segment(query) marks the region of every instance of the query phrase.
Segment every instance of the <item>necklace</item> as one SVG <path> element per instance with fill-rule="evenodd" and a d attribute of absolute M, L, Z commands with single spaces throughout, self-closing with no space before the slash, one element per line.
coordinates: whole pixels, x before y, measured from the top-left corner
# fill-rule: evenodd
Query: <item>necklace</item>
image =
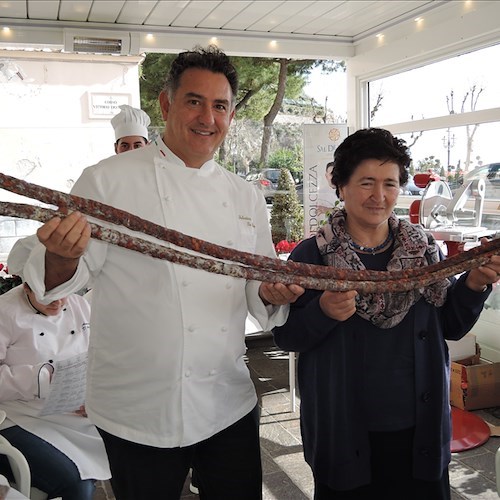
<path fill-rule="evenodd" d="M 389 232 L 387 238 L 379 245 L 374 247 L 370 247 L 359 245 L 351 239 L 349 245 L 356 250 L 363 252 L 370 253 L 374 255 L 380 250 L 386 247 L 393 239 L 393 234 L 391 229 L 389 227 Z"/>

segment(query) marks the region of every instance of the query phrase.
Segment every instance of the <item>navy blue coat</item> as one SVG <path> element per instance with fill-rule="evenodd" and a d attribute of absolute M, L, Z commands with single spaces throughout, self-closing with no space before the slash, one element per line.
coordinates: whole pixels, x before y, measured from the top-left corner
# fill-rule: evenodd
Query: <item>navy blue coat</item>
<path fill-rule="evenodd" d="M 301 427 L 305 458 L 312 469 L 317 481 L 338 490 L 351 489 L 370 483 L 370 455 L 367 422 L 361 408 L 362 377 L 364 349 L 362 332 L 379 329 L 356 314 L 343 323 L 327 317 L 319 307 L 320 291 L 308 290 L 291 307 L 287 323 L 272 330 L 276 344 L 284 350 L 298 352 L 298 383 L 301 401 Z M 458 340 L 470 330 L 478 318 L 491 287 L 483 293 L 474 292 L 465 285 L 465 274 L 454 281 L 444 305 L 438 308 L 421 299 L 412 307 L 403 321 L 393 329 L 401 329 L 401 335 L 412 335 L 414 346 L 415 408 L 414 477 L 424 480 L 438 480 L 450 461 L 451 418 L 449 400 L 449 356 L 445 339 Z M 289 258 L 295 261 L 321 265 L 322 260 L 314 237 L 299 243 Z"/>

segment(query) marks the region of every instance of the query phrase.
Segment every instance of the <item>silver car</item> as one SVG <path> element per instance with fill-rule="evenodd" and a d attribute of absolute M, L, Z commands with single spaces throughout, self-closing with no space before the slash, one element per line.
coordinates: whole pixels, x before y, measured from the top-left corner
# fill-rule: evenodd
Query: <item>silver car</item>
<path fill-rule="evenodd" d="M 280 169 L 271 168 L 267 168 L 258 172 L 250 173 L 246 176 L 246 180 L 253 183 L 257 189 L 261 190 L 265 198 L 267 203 L 272 203 L 275 194 L 277 189 L 279 176 L 280 176 Z"/>

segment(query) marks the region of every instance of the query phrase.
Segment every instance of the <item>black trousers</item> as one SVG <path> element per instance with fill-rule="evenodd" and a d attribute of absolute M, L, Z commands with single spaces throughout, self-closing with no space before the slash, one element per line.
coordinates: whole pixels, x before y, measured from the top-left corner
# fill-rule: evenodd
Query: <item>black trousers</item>
<path fill-rule="evenodd" d="M 326 485 L 315 481 L 315 489 L 314 500 L 371 500 L 380 498 L 386 500 L 450 500 L 450 489 L 448 469 L 444 470 L 441 478 L 436 481 L 425 481 L 414 478 L 412 473 L 413 459 L 413 442 L 414 428 L 395 432 L 370 432 L 371 460 L 371 466 L 372 480 L 371 484 L 351 490 L 343 491 L 333 490 Z"/>
<path fill-rule="evenodd" d="M 206 440 L 191 446 L 179 448 L 158 448 L 135 443 L 119 438 L 99 429 L 107 451 L 112 475 L 111 483 L 116 500 L 179 500 L 190 467 L 196 470 L 201 500 L 262 500 L 262 474 L 259 437 L 259 409 L 257 405 L 250 413 L 229 427 Z"/>

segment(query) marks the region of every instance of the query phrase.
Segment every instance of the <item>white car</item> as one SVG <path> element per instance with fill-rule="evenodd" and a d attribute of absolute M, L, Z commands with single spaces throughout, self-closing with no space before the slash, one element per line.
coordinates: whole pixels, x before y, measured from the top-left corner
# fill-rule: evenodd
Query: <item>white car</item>
<path fill-rule="evenodd" d="M 408 182 L 401 188 L 405 191 L 401 194 L 407 194 L 416 196 L 420 196 L 424 193 L 424 188 L 421 188 L 417 186 L 416 185 L 412 174 L 409 174 L 408 178 Z"/>

